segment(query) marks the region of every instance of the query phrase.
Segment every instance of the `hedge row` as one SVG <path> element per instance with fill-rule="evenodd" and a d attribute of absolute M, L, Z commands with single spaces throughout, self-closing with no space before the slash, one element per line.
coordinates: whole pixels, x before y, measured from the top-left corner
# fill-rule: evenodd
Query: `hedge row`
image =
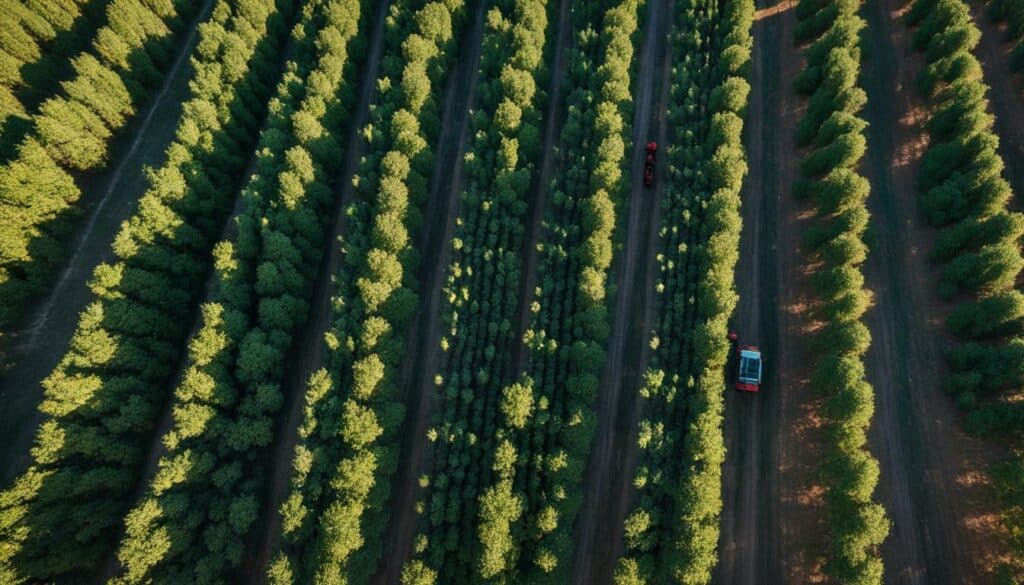
<path fill-rule="evenodd" d="M 820 465 L 830 537 L 830 550 L 824 571 L 839 583 L 881 584 L 884 572 L 880 549 L 891 528 L 884 508 L 873 499 L 879 476 L 879 463 L 866 448 L 867 435 L 874 409 L 874 390 L 865 378 L 864 356 L 870 344 L 870 334 L 862 319 L 870 303 L 861 267 L 869 252 L 863 238 L 870 217 L 866 208 L 871 184 L 857 171 L 866 149 L 865 122 L 859 115 L 867 100 L 859 81 L 861 61 L 860 34 L 866 23 L 859 15 L 861 0 L 836 0 L 824 3 L 814 0 L 804 0 L 798 7 L 799 28 L 817 35 L 805 50 L 806 66 L 797 79 L 798 90 L 809 97 L 807 111 L 797 130 L 801 145 L 811 147 L 801 162 L 801 176 L 794 187 L 798 197 L 810 199 L 817 210 L 815 224 L 805 235 L 805 252 L 820 265 L 811 280 L 819 302 L 815 315 L 824 325 L 815 336 L 817 355 L 811 382 L 826 396 L 824 411 L 828 441 L 826 454 Z M 817 13 L 806 7 L 818 7 Z"/>
<path fill-rule="evenodd" d="M 0 555 L 0 581 L 48 580 L 92 570 L 113 551 L 133 487 L 138 483 L 152 434 L 179 362 L 211 262 L 210 252 L 231 208 L 279 71 L 279 58 L 293 6 L 287 1 L 276 7 L 273 0 L 223 1 L 217 3 L 210 21 L 203 25 L 195 57 L 196 77 L 165 166 L 150 173 L 151 187 L 139 202 L 139 212 L 124 224 L 113 245 L 116 262 L 97 267 L 91 286 L 96 298 L 83 312 L 68 351 L 44 384 L 45 396 L 40 409 L 46 416 L 33 450 L 34 465 L 0 496 L 0 538 L 5 544 Z"/>
<path fill-rule="evenodd" d="M 603 345 L 609 333 L 606 291 L 616 220 L 616 207 L 623 195 L 630 110 L 632 104 L 630 77 L 639 2 L 635 0 L 601 2 L 577 2 L 571 7 L 575 44 L 568 54 L 568 78 L 552 82 L 566 84 L 568 114 L 561 133 L 559 151 L 565 167 L 552 183 L 541 242 L 537 242 L 539 283 L 531 307 L 533 315 L 523 340 L 530 351 L 526 377 L 504 391 L 493 462 L 497 475 L 492 481 L 492 491 L 507 486 L 523 504 L 523 512 L 514 522 L 487 522 L 482 508 L 476 534 L 484 553 L 498 543 L 509 545 L 506 562 L 491 565 L 483 555 L 479 562 L 493 582 L 566 583 L 573 549 L 572 526 L 581 504 L 580 485 L 595 425 L 593 405 L 604 359 Z"/>
<path fill-rule="evenodd" d="M 166 451 L 144 497 L 126 517 L 127 530 L 118 554 L 124 572 L 118 583 L 224 583 L 242 561 L 245 539 L 257 517 L 267 475 L 266 448 L 273 440 L 274 416 L 282 404 L 281 383 L 295 336 L 307 319 L 310 296 L 333 217 L 335 165 L 342 155 L 338 139 L 350 115 L 358 66 L 363 49 L 360 0 L 310 0 L 293 32 L 295 54 L 273 100 L 257 154 L 256 170 L 242 194 L 243 209 L 236 221 L 237 236 L 216 245 L 213 299 L 203 306 L 203 325 L 191 343 L 189 364 L 172 402 L 173 428 L 162 438 Z"/>
<path fill-rule="evenodd" d="M 90 50 L 81 53 L 72 59 L 72 72 L 59 94 L 46 100 L 31 117 L 32 130 L 19 145 L 16 154 L 0 168 L 0 217 L 6 219 L 0 227 L 0 328 L 9 327 L 33 296 L 44 290 L 64 256 L 66 240 L 80 211 L 75 204 L 81 196 L 84 176 L 106 165 L 112 139 L 132 118 L 175 57 L 176 34 L 184 30 L 198 5 L 187 0 L 112 0 L 106 8 L 108 23 L 97 31 Z"/>
<path fill-rule="evenodd" d="M 489 578 L 508 565 L 511 542 L 496 539 L 481 545 L 474 540 L 478 515 L 480 524 L 496 526 L 519 518 L 523 504 L 507 484 L 493 485 L 492 454 L 496 451 L 495 433 L 502 390 L 512 379 L 510 349 L 514 333 L 511 321 L 517 309 L 525 196 L 534 178 L 534 165 L 539 156 L 541 95 L 536 86 L 544 71 L 543 58 L 549 20 L 547 0 L 498 0 L 486 16 L 478 93 L 480 105 L 473 118 L 474 142 L 465 159 L 469 185 L 465 190 L 452 244 L 453 254 L 444 291 L 447 297 L 442 314 L 448 329 L 440 342 L 445 354 L 436 380 L 441 396 L 429 438 L 433 443 L 433 472 L 420 480 L 426 491 L 421 508 L 425 527 L 416 540 L 414 558 L 404 566 L 402 578 L 404 585 L 462 582 Z"/>
<path fill-rule="evenodd" d="M 109 0 L 70 0 L 66 2 L 7 0 L 0 0 L 0 11 L 5 17 L 0 22 L 0 160 L 8 160 L 13 154 L 13 147 L 31 127 L 30 116 L 42 101 L 57 90 L 59 82 L 67 78 L 71 68 L 70 58 L 85 49 L 97 31 L 105 22 L 105 9 Z"/>
<path fill-rule="evenodd" d="M 664 148 L 669 165 L 664 190 L 654 333 L 650 341 L 651 355 L 640 391 L 646 403 L 638 431 L 639 458 L 634 474 L 637 504 L 624 523 L 626 555 L 619 559 L 614 578 L 617 585 L 649 583 L 708 583 L 717 560 L 716 550 L 722 504 L 721 465 L 725 457 L 722 421 L 726 385 L 725 368 L 730 352 L 726 329 L 738 298 L 734 289 L 734 268 L 739 256 L 741 184 L 747 168 L 741 137 L 749 87 L 746 77 L 752 44 L 751 29 L 755 10 L 753 1 L 691 0 L 677 3 L 672 53 L 674 57 L 669 112 L 671 143 Z"/>
<path fill-rule="evenodd" d="M 966 343 L 951 350 L 948 361 L 953 373 L 946 386 L 963 408 L 974 408 L 980 398 L 998 397 L 1024 386 L 1024 353 L 1013 349 L 1024 332 L 1024 295 L 1013 288 L 1024 264 L 1018 245 L 1024 223 L 1021 215 L 1007 210 L 1012 192 L 1003 175 L 1004 163 L 997 151 L 998 139 L 992 129 L 994 118 L 988 111 L 980 63 L 971 52 L 981 37 L 966 5 L 960 0 L 916 0 L 907 16 L 908 23 L 917 28 L 912 39 L 915 48 L 925 53 L 927 66 L 919 79 L 933 109 L 926 126 L 931 140 L 921 164 L 918 180 L 921 210 L 928 223 L 940 229 L 932 258 L 944 264 L 938 290 L 943 296 L 959 302 L 947 320 L 949 330 Z"/>
<path fill-rule="evenodd" d="M 1024 34 L 1024 0 L 990 0 L 988 16 L 995 22 L 1006 24 L 1006 40 L 1012 48 L 1009 57 L 1009 63 L 1012 71 L 1018 72 L 1024 69 Z"/>
<path fill-rule="evenodd" d="M 289 495 L 281 508 L 284 547 L 270 567 L 270 581 L 275 584 L 321 582 L 366 582 L 383 552 L 383 531 L 389 516 L 390 479 L 396 468 L 404 408 L 397 385 L 407 324 L 418 303 L 412 276 L 415 252 L 410 236 L 426 198 L 433 163 L 430 146 L 438 135 L 438 100 L 447 78 L 454 43 L 466 20 L 462 1 L 404 1 L 391 4 L 393 18 L 389 20 L 373 115 L 365 133 L 370 143 L 357 177 L 357 199 L 348 210 L 334 305 L 334 323 L 328 332 L 326 364 L 311 377 L 307 390 L 305 414 L 294 455 Z"/>

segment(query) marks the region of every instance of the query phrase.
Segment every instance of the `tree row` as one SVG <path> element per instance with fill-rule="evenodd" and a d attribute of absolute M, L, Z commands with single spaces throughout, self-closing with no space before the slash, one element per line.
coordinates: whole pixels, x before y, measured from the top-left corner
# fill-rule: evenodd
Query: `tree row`
<path fill-rule="evenodd" d="M 139 202 L 138 212 L 124 224 L 113 245 L 114 262 L 98 266 L 90 284 L 95 298 L 82 313 L 66 354 L 44 383 L 44 399 L 40 408 L 45 417 L 32 452 L 33 464 L 0 498 L 0 537 L 5 543 L 0 560 L 0 580 L 10 583 L 70 578 L 93 571 L 114 552 L 131 495 L 140 480 L 154 430 L 168 396 L 169 387 L 184 357 L 186 338 L 197 314 L 199 297 L 215 259 L 211 252 L 234 202 L 280 70 L 280 58 L 294 8 L 289 1 L 247 0 L 236 2 L 218 1 L 208 22 L 203 25 L 194 55 L 195 78 L 165 164 L 150 173 L 151 186 Z"/>
<path fill-rule="evenodd" d="M 574 44 L 568 54 L 567 77 L 552 83 L 566 83 L 567 109 L 558 148 L 561 167 L 548 189 L 542 236 L 536 244 L 538 282 L 531 305 L 531 321 L 523 339 L 529 360 L 519 381 L 503 388 L 491 467 L 496 473 L 481 499 L 477 536 L 481 548 L 480 575 L 494 582 L 566 583 L 573 550 L 573 523 L 581 505 L 581 482 L 595 427 L 593 407 L 605 354 L 603 347 L 609 333 L 607 282 L 616 225 L 616 208 L 622 205 L 629 158 L 626 154 L 632 101 L 630 77 L 640 1 L 630 0 L 601 2 L 575 2 L 571 8 Z M 501 513 L 514 510 L 505 504 L 518 500 L 522 510 L 516 517 Z"/>
<path fill-rule="evenodd" d="M 413 277 L 418 254 L 414 241 L 431 180 L 433 161 L 432 147 L 439 135 L 439 98 L 452 69 L 452 54 L 458 35 L 466 30 L 466 11 L 462 1 L 393 1 L 384 41 L 381 75 L 377 81 L 371 120 L 364 130 L 368 151 L 357 173 L 355 200 L 348 203 L 333 305 L 333 323 L 327 332 L 325 364 L 310 377 L 305 396 L 305 410 L 293 459 L 289 495 L 281 507 L 283 545 L 269 571 L 273 584 L 321 582 L 367 582 L 382 554 L 392 476 L 396 468 L 404 410 L 398 383 L 407 325 L 418 304 L 418 285 Z"/>
<path fill-rule="evenodd" d="M 863 238 L 869 222 L 867 203 L 871 184 L 857 171 L 866 150 L 865 121 L 859 116 L 868 99 L 859 84 L 861 61 L 861 34 L 866 23 L 859 15 L 861 0 L 804 0 L 797 6 L 797 42 L 811 41 L 804 51 L 805 67 L 796 80 L 796 91 L 808 97 L 806 113 L 797 126 L 796 143 L 809 150 L 800 163 L 801 176 L 793 187 L 797 197 L 811 201 L 816 217 L 803 236 L 804 251 L 818 267 L 810 279 L 816 298 L 814 317 L 824 324 L 814 335 L 816 358 L 811 382 L 825 397 L 827 451 L 819 466 L 826 490 L 825 499 L 830 545 L 824 571 L 839 583 L 882 584 L 884 570 L 880 549 L 891 528 L 884 508 L 873 499 L 880 472 L 879 463 L 866 448 L 867 436 L 874 410 L 874 389 L 866 380 L 864 358 L 872 337 L 862 318 L 871 302 L 861 267 L 869 251 Z"/>
<path fill-rule="evenodd" d="M 188 364 L 173 393 L 171 429 L 162 437 L 163 455 L 143 497 L 126 517 L 126 531 L 118 552 L 122 575 L 117 583 L 221 583 L 234 580 L 245 549 L 245 540 L 263 507 L 269 446 L 274 438 L 274 417 L 284 401 L 281 386 L 293 342 L 308 316 L 310 295 L 331 225 L 338 177 L 334 170 L 343 153 L 338 139 L 348 122 L 365 42 L 362 36 L 364 3 L 357 0 L 309 0 L 292 34 L 294 50 L 270 107 L 256 154 L 255 170 L 241 194 L 241 210 L 233 220 L 233 235 L 215 245 L 211 297 L 202 307 L 202 325 L 190 342 Z"/>
<path fill-rule="evenodd" d="M 487 568 L 501 562 L 509 552 L 502 542 L 484 551 L 473 539 L 479 512 L 481 523 L 500 522 L 521 512 L 522 502 L 514 496 L 484 494 L 495 476 L 491 458 L 496 448 L 495 433 L 502 391 L 512 380 L 510 353 L 520 280 L 520 252 L 527 192 L 534 180 L 534 168 L 539 156 L 542 93 L 536 87 L 545 72 L 544 57 L 551 6 L 544 0 L 498 0 L 486 15 L 478 87 L 479 107 L 473 115 L 473 143 L 464 160 L 468 184 L 461 196 L 460 214 L 456 224 L 441 316 L 446 328 L 439 342 L 444 353 L 435 381 L 439 394 L 429 439 L 432 443 L 432 472 L 421 479 L 425 499 L 418 503 L 422 514 L 421 529 L 414 546 L 414 558 L 405 565 L 402 576 L 404 585 L 477 581 L 489 577 Z"/>
<path fill-rule="evenodd" d="M 722 503 L 721 466 L 726 455 L 722 430 L 726 365 L 729 359 L 728 322 L 735 307 L 734 270 L 739 255 L 741 183 L 748 169 L 741 139 L 744 113 L 750 88 L 746 78 L 752 44 L 753 2 L 720 2 L 709 0 L 677 1 L 672 41 L 673 64 L 667 117 L 671 139 L 666 151 L 668 169 L 662 199 L 654 330 L 649 341 L 651 353 L 639 390 L 645 404 L 637 432 L 638 464 L 633 471 L 636 504 L 624 523 L 626 554 L 619 559 L 614 578 L 617 585 L 649 583 L 708 583 L 715 563 Z"/>
<path fill-rule="evenodd" d="M 0 328 L 9 328 L 30 300 L 51 285 L 54 272 L 65 256 L 67 239 L 82 211 L 77 205 L 87 180 L 108 163 L 112 141 L 144 104 L 150 92 L 160 83 L 177 54 L 175 45 L 198 7 L 187 0 L 112 0 L 106 7 L 107 23 L 96 31 L 89 48 L 72 57 L 67 79 L 61 83 L 61 89 L 31 112 L 17 140 L 16 148 L 0 167 L 0 215 L 6 219 L 0 227 Z"/>

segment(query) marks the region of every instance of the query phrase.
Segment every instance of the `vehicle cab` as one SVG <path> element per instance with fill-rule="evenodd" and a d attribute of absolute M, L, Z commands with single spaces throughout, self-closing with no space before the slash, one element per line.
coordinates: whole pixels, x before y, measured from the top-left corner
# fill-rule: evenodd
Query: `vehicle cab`
<path fill-rule="evenodd" d="M 738 349 L 739 359 L 736 387 L 739 391 L 758 392 L 760 384 L 762 380 L 762 371 L 763 367 L 761 353 L 757 347 L 751 346 L 743 346 Z"/>

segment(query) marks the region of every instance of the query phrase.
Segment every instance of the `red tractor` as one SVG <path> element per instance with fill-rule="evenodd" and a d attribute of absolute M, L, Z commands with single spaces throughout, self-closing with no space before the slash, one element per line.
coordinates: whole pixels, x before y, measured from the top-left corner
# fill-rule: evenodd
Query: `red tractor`
<path fill-rule="evenodd" d="M 737 369 L 737 377 L 736 386 L 737 390 L 752 392 L 758 392 L 762 380 L 763 366 L 761 352 L 757 346 L 741 346 L 737 344 L 738 336 L 731 330 L 728 334 L 729 341 L 737 345 L 737 356 L 739 361 Z"/>
<path fill-rule="evenodd" d="M 657 142 L 649 142 L 646 146 L 646 159 L 644 169 L 644 182 L 646 186 L 651 186 L 654 182 L 655 156 L 657 149 Z"/>

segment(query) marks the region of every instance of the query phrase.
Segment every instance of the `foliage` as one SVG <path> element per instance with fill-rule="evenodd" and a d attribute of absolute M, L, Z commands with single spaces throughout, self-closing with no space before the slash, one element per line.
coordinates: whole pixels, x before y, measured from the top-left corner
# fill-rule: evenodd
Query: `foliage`
<path fill-rule="evenodd" d="M 639 461 L 633 475 L 638 501 L 625 523 L 626 551 L 614 574 L 618 585 L 645 583 L 709 583 L 716 562 L 721 502 L 721 465 L 726 454 L 721 426 L 724 403 L 725 369 L 730 349 L 727 337 L 727 324 L 737 301 L 733 278 L 739 254 L 741 184 L 747 169 L 741 136 L 749 86 L 745 78 L 752 44 L 753 2 L 716 2 L 693 0 L 678 3 L 672 50 L 675 57 L 669 113 L 671 139 L 666 151 L 669 171 L 663 201 L 656 318 L 651 344 L 651 357 L 639 391 L 646 404 L 638 432 Z"/>
<path fill-rule="evenodd" d="M 495 470 L 488 459 L 498 448 L 495 430 L 503 388 L 510 384 L 510 351 L 520 275 L 520 255 L 526 192 L 533 180 L 533 168 L 539 154 L 540 114 L 537 104 L 543 94 L 536 91 L 536 81 L 543 71 L 543 57 L 549 22 L 546 0 L 500 0 L 486 13 L 478 92 L 479 106 L 473 117 L 474 141 L 464 161 L 468 180 L 456 226 L 442 312 L 448 330 L 439 342 L 446 351 L 438 377 L 439 405 L 430 437 L 434 437 L 432 473 L 424 481 L 428 488 L 422 506 L 425 528 L 414 556 L 403 572 L 403 583 L 461 582 L 476 574 L 492 576 L 507 568 L 515 548 L 506 540 L 469 544 L 475 520 L 482 513 L 478 526 L 489 534 L 503 535 L 507 526 L 518 518 L 522 500 L 508 483 L 494 485 Z"/>
<path fill-rule="evenodd" d="M 47 416 L 37 435 L 32 467 L 0 496 L 0 536 L 5 544 L 0 561 L 0 582 L 49 581 L 65 575 L 92 571 L 112 551 L 133 489 L 140 478 L 146 454 L 168 387 L 182 358 L 183 348 L 211 262 L 210 250 L 227 217 L 262 120 L 291 11 L 288 2 L 279 7 L 271 0 L 246 0 L 236 5 L 220 1 L 203 27 L 194 60 L 196 79 L 164 166 L 150 173 L 151 187 L 140 200 L 138 213 L 124 224 L 112 247 L 116 261 L 98 266 L 91 284 L 95 299 L 83 312 L 67 353 L 44 383 L 45 397 L 40 409 Z"/>
<path fill-rule="evenodd" d="M 306 392 L 306 409 L 293 459 L 290 492 L 280 509 L 284 544 L 275 564 L 288 567 L 294 577 L 276 582 L 366 582 L 382 552 L 391 476 L 397 466 L 400 427 L 404 413 L 397 386 L 406 325 L 417 302 L 412 272 L 415 253 L 411 235 L 424 202 L 433 159 L 429 146 L 436 138 L 437 99 L 447 77 L 456 35 L 465 26 L 462 2 L 393 2 L 386 32 L 380 77 L 371 120 L 364 133 L 368 138 L 368 151 L 357 176 L 357 199 L 346 211 L 346 222 L 334 307 L 334 323 L 327 335 L 326 364 L 311 377 Z M 410 569 L 421 580 L 428 573 Z"/>
<path fill-rule="evenodd" d="M 859 85 L 861 54 L 859 33 L 864 26 L 859 1 L 840 0 L 830 1 L 805 0 L 800 4 L 801 28 L 815 27 L 823 21 L 829 23 L 805 51 L 807 63 L 797 88 L 810 96 L 807 113 L 797 129 L 797 139 L 813 147 L 802 161 L 802 177 L 796 186 L 797 194 L 810 194 L 817 209 L 817 222 L 825 226 L 819 233 L 826 234 L 805 243 L 813 256 L 822 261 L 812 280 L 820 302 L 817 316 L 825 325 L 817 335 L 819 350 L 813 381 L 826 396 L 825 413 L 830 444 L 821 468 L 826 487 L 826 504 L 831 544 L 825 571 L 839 583 L 882 583 L 883 569 L 880 546 L 889 533 L 890 523 L 882 506 L 873 500 L 879 473 L 879 463 L 866 448 L 867 434 L 874 408 L 874 390 L 866 380 L 863 359 L 871 337 L 862 319 L 870 303 L 860 266 L 868 255 L 863 236 L 867 226 L 868 181 L 856 171 L 865 152 L 865 122 L 858 116 L 866 97 Z M 849 221 L 851 213 L 864 220 Z"/>
<path fill-rule="evenodd" d="M 106 7 L 107 23 L 96 31 L 90 47 L 71 59 L 68 79 L 61 83 L 62 90 L 29 111 L 32 128 L 17 147 L 17 151 L 0 168 L 0 215 L 6 219 L 0 227 L 0 328 L 9 326 L 35 294 L 45 289 L 64 255 L 65 245 L 80 211 L 76 205 L 89 174 L 106 166 L 112 140 L 133 116 L 171 63 L 176 33 L 182 33 L 197 4 L 184 0 L 111 0 Z"/>
<path fill-rule="evenodd" d="M 334 200 L 333 163 L 342 157 L 337 138 L 345 125 L 350 106 L 342 101 L 355 79 L 362 45 L 359 35 L 361 8 L 360 0 L 313 0 L 305 6 L 301 21 L 294 30 L 295 54 L 269 108 L 270 112 L 257 152 L 256 170 L 242 193 L 242 211 L 236 219 L 236 237 L 216 245 L 212 300 L 203 306 L 202 326 L 191 343 L 189 363 L 172 401 L 173 427 L 162 437 L 165 451 L 145 496 L 126 517 L 127 530 L 118 553 L 123 573 L 118 583 L 225 583 L 242 560 L 246 536 L 256 519 L 267 469 L 262 454 L 273 438 L 274 414 L 284 401 L 280 388 L 292 342 L 307 317 L 309 296 L 321 259 Z"/>

